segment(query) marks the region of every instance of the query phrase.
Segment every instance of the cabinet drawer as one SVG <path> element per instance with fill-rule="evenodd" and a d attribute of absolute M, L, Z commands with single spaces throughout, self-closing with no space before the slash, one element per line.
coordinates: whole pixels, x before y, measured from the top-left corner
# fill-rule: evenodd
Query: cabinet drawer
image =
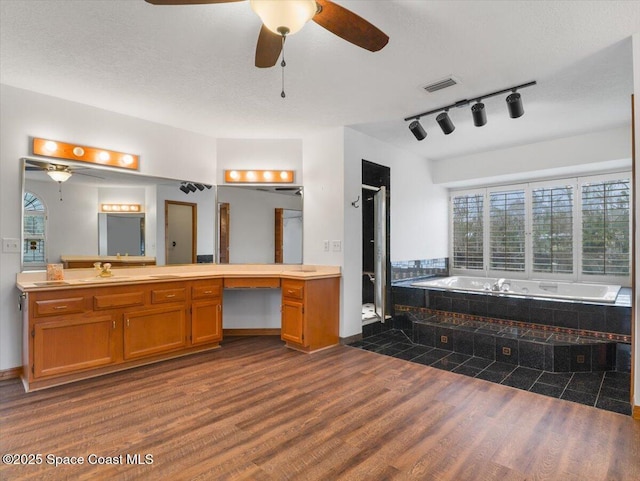
<path fill-rule="evenodd" d="M 192 286 L 192 299 L 201 299 L 216 298 L 221 296 L 221 287 L 220 283 L 215 285 L 201 286 Z"/>
<path fill-rule="evenodd" d="M 258 277 L 252 278 L 246 277 L 248 278 L 224 278 L 224 288 L 280 288 L 280 278 L 262 277 Z"/>
<path fill-rule="evenodd" d="M 172 288 L 170 289 L 155 289 L 151 291 L 151 301 L 153 304 L 173 302 L 178 302 L 185 301 L 186 297 L 186 288 Z"/>
<path fill-rule="evenodd" d="M 118 294 L 98 295 L 94 296 L 94 309 L 96 310 L 109 309 L 123 307 L 139 306 L 144 304 L 144 291 L 136 291 L 134 292 L 127 292 Z"/>
<path fill-rule="evenodd" d="M 35 301 L 35 316 L 48 316 L 83 312 L 85 309 L 85 297 L 72 297 L 74 298 L 69 298 L 46 300 L 39 300 Z"/>
<path fill-rule="evenodd" d="M 283 280 L 282 285 L 282 293 L 283 297 L 291 298 L 296 299 L 302 300 L 304 297 L 304 283 L 285 280 Z"/>

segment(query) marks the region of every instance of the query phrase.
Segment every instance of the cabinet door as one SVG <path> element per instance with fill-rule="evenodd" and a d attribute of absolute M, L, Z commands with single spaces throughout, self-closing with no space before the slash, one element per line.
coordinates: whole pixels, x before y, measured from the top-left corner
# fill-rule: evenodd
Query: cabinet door
<path fill-rule="evenodd" d="M 181 348 L 186 346 L 186 315 L 184 306 L 125 313 L 124 318 L 124 359 L 130 359 L 148 356 Z"/>
<path fill-rule="evenodd" d="M 191 341 L 192 345 L 200 344 L 218 341 L 222 340 L 222 304 L 219 299 L 212 301 L 201 301 L 192 303 L 191 320 Z"/>
<path fill-rule="evenodd" d="M 304 305 L 300 302 L 294 301 L 284 298 L 282 308 L 281 339 L 287 341 L 294 342 L 298 344 L 306 346 L 304 337 Z"/>
<path fill-rule="evenodd" d="M 115 335 L 116 323 L 112 316 L 108 315 L 95 316 L 75 315 L 44 322 L 37 322 L 34 326 L 32 331 L 34 351 L 32 370 L 35 378 L 63 374 L 107 365 L 115 362 Z"/>

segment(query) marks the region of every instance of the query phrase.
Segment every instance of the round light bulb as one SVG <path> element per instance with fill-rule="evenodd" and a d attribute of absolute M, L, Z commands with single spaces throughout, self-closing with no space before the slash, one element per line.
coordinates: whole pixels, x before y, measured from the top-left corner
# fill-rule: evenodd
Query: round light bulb
<path fill-rule="evenodd" d="M 125 154 L 122 158 L 122 160 L 123 164 L 127 165 L 131 165 L 132 164 L 134 160 L 132 155 L 128 154 Z"/>
<path fill-rule="evenodd" d="M 280 174 L 280 178 L 283 180 L 287 180 L 289 177 L 289 176 L 288 172 L 284 171 L 283 170 Z"/>
<path fill-rule="evenodd" d="M 105 151 L 101 151 L 99 154 L 99 159 L 102 161 L 107 161 L 110 159 L 110 155 L 109 153 Z"/>
<path fill-rule="evenodd" d="M 272 180 L 273 178 L 273 173 L 270 171 L 265 171 L 263 174 L 264 179 L 267 180 Z"/>
<path fill-rule="evenodd" d="M 79 147 L 74 147 L 73 152 L 74 155 L 78 157 L 79 157 L 83 156 L 85 152 L 83 148 Z"/>
<path fill-rule="evenodd" d="M 256 175 L 255 172 L 251 171 L 250 171 L 246 173 L 248 179 L 252 181 L 256 179 Z"/>
<path fill-rule="evenodd" d="M 229 175 L 231 179 L 236 180 L 238 180 L 239 176 L 239 174 L 238 172 L 234 170 L 235 171 L 231 171 Z"/>
<path fill-rule="evenodd" d="M 57 143 L 53 141 L 46 141 L 44 147 L 48 152 L 55 152 L 57 149 Z"/>

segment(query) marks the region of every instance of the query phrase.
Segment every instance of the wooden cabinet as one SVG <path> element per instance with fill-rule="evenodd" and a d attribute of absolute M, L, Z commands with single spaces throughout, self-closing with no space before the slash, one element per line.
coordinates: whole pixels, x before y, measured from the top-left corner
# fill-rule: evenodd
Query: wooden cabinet
<path fill-rule="evenodd" d="M 282 279 L 282 314 L 281 337 L 288 347 L 308 352 L 332 346 L 339 343 L 339 278 L 324 278 L 310 280 Z"/>
<path fill-rule="evenodd" d="M 281 337 L 288 347 L 308 352 L 338 344 L 340 277 L 308 279 L 288 278 L 284 276 L 233 276 L 227 277 L 158 280 L 136 283 L 64 287 L 28 290 L 23 304 L 23 380 L 27 391 L 40 389 L 152 362 L 219 347 L 223 334 L 223 288 L 242 289 L 282 288 Z"/>
<path fill-rule="evenodd" d="M 124 313 L 124 360 L 148 356 L 178 349 L 186 346 L 186 314 L 184 306 L 179 306 Z"/>
<path fill-rule="evenodd" d="M 57 290 L 29 292 L 24 308 L 23 378 L 28 390 L 38 389 L 150 362 L 217 347 L 222 337 L 222 279 L 213 279 L 206 281 L 167 281 L 130 285 L 91 286 Z"/>
<path fill-rule="evenodd" d="M 191 288 L 191 295 L 192 299 L 191 310 L 191 344 L 194 345 L 218 341 L 222 340 L 222 279 L 214 280 L 198 281 L 194 282 Z"/>
<path fill-rule="evenodd" d="M 43 322 L 38 322 L 33 326 L 31 334 L 34 343 L 32 369 L 32 376 L 41 377 L 58 375 L 95 368 L 111 364 L 116 361 L 115 339 L 116 321 L 109 315 L 95 315 L 91 316 L 77 315 L 71 315 L 52 318 Z"/>

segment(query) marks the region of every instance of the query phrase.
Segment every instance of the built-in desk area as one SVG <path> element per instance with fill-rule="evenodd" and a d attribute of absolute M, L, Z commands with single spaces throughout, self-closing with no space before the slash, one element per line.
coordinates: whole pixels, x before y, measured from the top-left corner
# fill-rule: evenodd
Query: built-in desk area
<path fill-rule="evenodd" d="M 118 268 L 113 270 L 111 276 L 100 277 L 94 269 L 73 269 L 65 272 L 65 280 L 47 281 L 45 272 L 25 272 L 17 275 L 17 286 L 22 293 L 23 331 L 23 382 L 27 392 L 197 352 L 219 348 L 224 326 L 223 299 L 225 290 L 281 289 L 281 337 L 287 347 L 310 353 L 339 343 L 340 268 L 328 266 L 272 265 L 206 265 Z"/>

